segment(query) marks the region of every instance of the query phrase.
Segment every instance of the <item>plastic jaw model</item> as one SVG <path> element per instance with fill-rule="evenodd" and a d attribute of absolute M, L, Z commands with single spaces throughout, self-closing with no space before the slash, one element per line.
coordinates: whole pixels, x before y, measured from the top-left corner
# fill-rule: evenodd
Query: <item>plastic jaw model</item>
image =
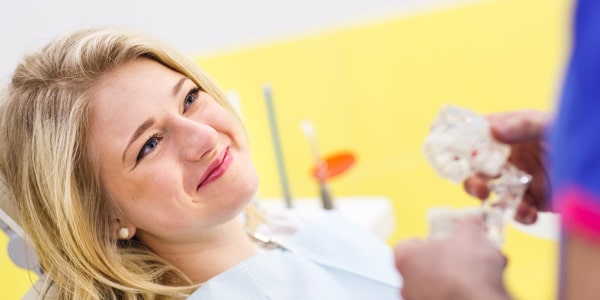
<path fill-rule="evenodd" d="M 456 212 L 449 208 L 436 208 L 430 211 L 428 215 L 430 226 L 430 237 L 442 236 L 441 231 L 449 231 L 458 220 L 469 215 L 476 215 L 481 216 L 491 241 L 501 244 L 503 239 L 503 228 L 507 219 L 513 217 L 515 209 L 521 201 L 523 195 L 532 179 L 530 175 L 523 172 L 507 161 L 511 151 L 509 146 L 495 141 L 491 135 L 490 126 L 486 118 L 466 109 L 453 106 L 445 106 L 441 110 L 431 126 L 429 135 L 425 140 L 423 149 L 426 157 L 438 175 L 455 183 L 462 182 L 470 176 L 478 174 L 491 178 L 488 182 L 488 187 L 493 194 L 484 201 L 481 207 L 475 210 L 471 209 L 467 212 Z"/>

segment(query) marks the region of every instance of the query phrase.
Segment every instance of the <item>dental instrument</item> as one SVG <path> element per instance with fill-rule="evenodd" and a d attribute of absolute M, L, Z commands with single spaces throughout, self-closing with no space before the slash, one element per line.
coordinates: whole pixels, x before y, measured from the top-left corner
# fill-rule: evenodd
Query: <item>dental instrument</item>
<path fill-rule="evenodd" d="M 323 207 L 325 210 L 329 210 L 333 209 L 332 197 L 327 183 L 327 162 L 321 158 L 318 148 L 317 143 L 315 130 L 312 122 L 308 120 L 303 120 L 301 123 L 301 129 L 304 134 L 307 138 L 309 142 L 311 150 L 312 155 L 315 162 L 315 172 L 314 174 L 317 180 L 319 185 L 320 195 Z"/>
<path fill-rule="evenodd" d="M 274 108 L 272 93 L 271 87 L 268 84 L 263 86 L 263 93 L 265 100 L 273 144 L 277 167 L 278 169 L 279 177 L 282 190 L 286 207 L 291 208 L 293 207 L 290 189 L 288 183 L 287 174 L 280 142 Z"/>

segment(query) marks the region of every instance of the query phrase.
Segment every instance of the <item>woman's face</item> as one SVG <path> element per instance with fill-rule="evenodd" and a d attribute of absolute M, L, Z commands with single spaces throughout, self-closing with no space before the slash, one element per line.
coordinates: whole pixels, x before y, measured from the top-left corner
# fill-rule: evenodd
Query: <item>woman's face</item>
<path fill-rule="evenodd" d="M 178 242 L 202 238 L 205 234 L 236 217 L 243 209 L 255 192 L 258 184 L 257 174 L 252 164 L 246 137 L 235 117 L 206 93 L 201 91 L 190 79 L 152 60 L 141 58 L 123 65 L 102 77 L 93 96 L 93 106 L 89 143 L 90 155 L 94 156 L 99 165 L 101 183 L 123 212 L 121 222 L 134 229 L 140 239 L 150 244 L 154 241 Z"/>

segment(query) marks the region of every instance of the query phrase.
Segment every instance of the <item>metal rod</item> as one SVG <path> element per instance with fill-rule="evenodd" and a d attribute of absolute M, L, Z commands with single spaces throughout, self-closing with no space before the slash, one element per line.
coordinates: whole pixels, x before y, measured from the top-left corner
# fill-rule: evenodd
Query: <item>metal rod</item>
<path fill-rule="evenodd" d="M 290 190 L 287 177 L 279 136 L 272 97 L 272 93 L 270 85 L 264 85 L 263 92 L 266 104 L 269 121 L 270 129 L 273 142 L 274 149 L 280 182 L 285 202 L 287 208 L 293 208 Z"/>
<path fill-rule="evenodd" d="M 315 129 L 311 121 L 307 120 L 301 121 L 301 128 L 303 132 L 307 138 L 309 142 L 315 165 L 316 172 L 316 176 L 319 184 L 320 195 L 323 207 L 325 210 L 329 210 L 333 209 L 332 197 L 327 183 L 326 173 L 327 171 L 327 163 L 321 158 L 320 153 L 318 149 Z"/>

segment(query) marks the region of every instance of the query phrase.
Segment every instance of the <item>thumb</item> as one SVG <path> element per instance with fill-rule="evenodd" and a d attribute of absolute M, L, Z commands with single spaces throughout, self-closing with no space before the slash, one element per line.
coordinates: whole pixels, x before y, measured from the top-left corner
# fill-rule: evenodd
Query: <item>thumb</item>
<path fill-rule="evenodd" d="M 498 141 L 510 144 L 524 142 L 542 138 L 550 122 L 550 115 L 544 112 L 532 110 L 524 110 L 490 115 L 488 117 L 490 124 L 493 137 Z"/>
<path fill-rule="evenodd" d="M 398 270 L 403 270 L 406 264 L 410 262 L 411 258 L 414 253 L 418 253 L 423 246 L 424 245 L 424 241 L 417 239 L 411 239 L 403 241 L 397 244 L 394 250 L 395 262 L 396 266 Z"/>

